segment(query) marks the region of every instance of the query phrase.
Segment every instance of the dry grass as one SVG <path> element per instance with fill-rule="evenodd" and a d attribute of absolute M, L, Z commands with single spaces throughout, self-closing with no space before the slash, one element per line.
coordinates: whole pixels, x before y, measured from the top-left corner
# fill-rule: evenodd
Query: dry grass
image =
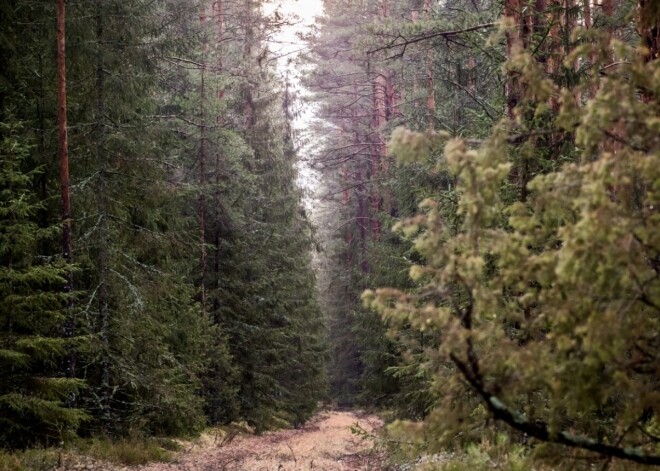
<path fill-rule="evenodd" d="M 357 424 L 368 433 L 382 426 L 382 422 L 376 417 L 348 412 L 333 411 L 320 414 L 301 429 L 285 430 L 258 435 L 239 435 L 230 442 L 222 444 L 217 440 L 203 440 L 195 447 L 177 458 L 175 463 L 156 463 L 141 467 L 141 471 L 304 471 L 310 470 L 323 471 L 377 471 L 383 469 L 383 455 L 374 451 L 372 442 L 367 438 L 354 435 L 350 429 Z"/>

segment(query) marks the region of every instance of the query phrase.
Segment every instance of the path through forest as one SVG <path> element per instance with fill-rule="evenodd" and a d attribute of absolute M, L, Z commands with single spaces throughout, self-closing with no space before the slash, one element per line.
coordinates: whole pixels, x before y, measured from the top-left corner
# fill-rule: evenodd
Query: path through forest
<path fill-rule="evenodd" d="M 367 432 L 372 432 L 382 426 L 382 421 L 375 416 L 345 411 L 328 411 L 318 415 L 301 428 L 271 432 L 259 436 L 247 435 L 238 436 L 226 444 L 216 437 L 208 436 L 192 449 L 184 452 L 172 463 L 164 463 L 152 464 L 140 467 L 140 471 L 304 471 L 310 470 L 331 471 L 375 471 L 383 469 L 383 455 L 375 450 L 373 441 L 352 433 L 351 427 L 357 425 Z"/>

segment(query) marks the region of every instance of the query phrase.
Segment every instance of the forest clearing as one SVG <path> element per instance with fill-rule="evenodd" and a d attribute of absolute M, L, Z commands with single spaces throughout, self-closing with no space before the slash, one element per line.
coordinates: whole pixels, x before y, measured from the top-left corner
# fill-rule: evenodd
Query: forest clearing
<path fill-rule="evenodd" d="M 98 466 L 143 466 L 142 470 L 284 469 L 447 471 L 638 471 L 660 465 L 660 0 L 0 0 L 0 471 L 50 471 L 74 456 Z M 342 411 L 322 412 L 322 404 L 334 404 Z M 355 421 L 370 433 L 351 433 Z"/>

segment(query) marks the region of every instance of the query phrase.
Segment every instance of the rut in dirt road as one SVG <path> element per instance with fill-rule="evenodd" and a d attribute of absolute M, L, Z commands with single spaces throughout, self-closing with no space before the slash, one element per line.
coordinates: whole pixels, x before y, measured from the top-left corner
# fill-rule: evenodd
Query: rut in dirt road
<path fill-rule="evenodd" d="M 174 463 L 164 464 L 153 464 L 141 467 L 141 471 L 303 471 L 311 470 L 326 471 L 378 471 L 384 468 L 384 459 L 382 454 L 377 452 L 372 441 L 351 433 L 351 427 L 356 425 L 368 432 L 372 432 L 382 426 L 382 421 L 376 417 L 353 412 L 343 412 L 333 411 L 319 414 L 300 429 L 276 431 L 257 436 L 238 436 L 228 444 L 222 445 L 211 439 L 187 453 L 183 453 Z"/>

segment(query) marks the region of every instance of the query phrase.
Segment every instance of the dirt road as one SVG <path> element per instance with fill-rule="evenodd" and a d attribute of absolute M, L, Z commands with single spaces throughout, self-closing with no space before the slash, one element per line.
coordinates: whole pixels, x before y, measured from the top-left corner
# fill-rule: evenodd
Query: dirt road
<path fill-rule="evenodd" d="M 304 471 L 310 470 L 321 471 L 380 471 L 384 468 L 382 455 L 375 451 L 371 441 L 352 434 L 351 427 L 357 424 L 369 433 L 383 424 L 377 417 L 357 413 L 332 411 L 321 413 L 300 429 L 278 431 L 256 436 L 238 436 L 229 443 L 224 444 L 212 437 L 208 437 L 190 450 L 181 453 L 174 463 L 162 464 L 152 464 L 140 467 L 140 471 Z"/>

